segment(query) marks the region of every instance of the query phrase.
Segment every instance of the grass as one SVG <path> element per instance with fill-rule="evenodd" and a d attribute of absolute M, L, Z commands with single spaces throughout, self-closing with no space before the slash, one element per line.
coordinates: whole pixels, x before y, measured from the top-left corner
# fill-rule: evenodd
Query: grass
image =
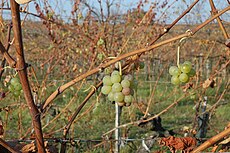
<path fill-rule="evenodd" d="M 91 140 L 101 140 L 104 133 L 114 128 L 114 121 L 115 113 L 114 105 L 104 96 L 97 92 L 89 101 L 79 115 L 81 118 L 77 118 L 70 131 L 69 137 Z M 202 89 L 195 91 L 188 91 L 196 95 L 195 99 L 189 95 L 181 100 L 177 105 L 171 108 L 165 113 L 161 115 L 163 127 L 168 130 L 173 130 L 177 136 L 183 136 L 182 128 L 185 126 L 192 128 L 196 125 L 194 105 L 199 102 L 199 97 L 208 96 L 208 104 L 213 105 L 218 98 L 213 96 L 220 96 L 224 89 L 225 82 L 222 82 L 218 87 L 206 89 L 205 95 L 200 95 Z M 149 112 L 152 114 L 156 114 L 162 111 L 176 100 L 185 94 L 182 89 L 169 84 L 167 79 L 162 78 L 157 85 L 156 82 L 145 81 L 145 77 L 138 75 L 138 86 L 135 90 L 135 95 L 137 98 L 137 103 L 142 103 L 147 105 L 153 91 L 154 95 L 152 98 Z M 63 127 L 67 123 L 69 118 L 79 105 L 87 94 L 86 89 L 90 86 L 87 83 L 83 88 L 78 91 L 79 84 L 66 91 L 56 99 L 53 108 L 58 108 L 57 113 L 61 111 L 69 102 L 73 97 L 73 102 L 69 108 L 65 110 L 59 119 L 52 123 L 44 131 L 45 134 Z M 22 132 L 25 133 L 31 126 L 31 121 L 27 108 L 19 109 L 14 109 L 9 111 L 8 123 L 6 131 L 7 131 L 7 139 L 12 139 L 17 138 L 21 135 L 16 131 L 20 131 L 18 117 L 21 112 L 22 120 L 21 124 L 23 128 Z M 228 101 L 229 94 L 225 94 L 223 98 L 223 105 L 219 105 L 209 122 L 209 127 L 207 137 L 210 137 L 214 135 L 219 131 L 223 130 L 223 128 L 230 120 L 230 115 L 228 112 L 230 108 L 230 105 Z M 132 105 L 133 106 L 123 108 L 121 123 L 122 124 L 140 119 L 143 114 L 138 110 L 136 106 Z M 134 126 L 129 127 L 129 138 L 137 139 L 146 138 L 151 135 L 152 131 L 134 125 Z M 7 105 L 24 101 L 24 99 L 18 100 L 16 99 L 12 101 L 7 97 L 8 103 L 1 102 L 2 106 L 7 106 Z M 48 120 L 50 121 L 56 116 L 52 116 L 52 110 L 43 120 L 43 125 L 45 125 Z M 132 152 L 132 146 L 127 146 L 123 148 L 121 152 Z M 129 144 L 137 147 L 142 143 L 138 140 Z M 60 84 L 49 88 L 48 93 L 52 93 Z M 54 133 L 53 137 L 61 137 L 63 132 Z M 7 111 L 2 111 L 0 113 L 2 120 L 6 115 Z M 82 143 L 82 148 L 80 150 L 86 151 L 86 144 Z M 106 149 L 96 149 L 92 152 L 100 152 Z M 80 114 L 86 111 L 90 112 L 82 116 Z M 123 128 L 121 132 L 125 132 Z M 76 91 L 79 94 L 75 95 Z"/>

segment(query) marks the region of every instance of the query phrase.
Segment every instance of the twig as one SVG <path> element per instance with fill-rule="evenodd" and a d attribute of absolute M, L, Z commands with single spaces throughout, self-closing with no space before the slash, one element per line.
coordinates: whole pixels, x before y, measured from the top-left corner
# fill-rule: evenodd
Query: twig
<path fill-rule="evenodd" d="M 182 34 L 170 39 L 160 42 L 157 44 L 152 45 L 148 47 L 137 50 L 121 55 L 114 59 L 109 61 L 106 63 L 104 63 L 97 67 L 81 75 L 67 83 L 61 86 L 56 90 L 45 100 L 43 104 L 42 109 L 45 109 L 57 96 L 63 92 L 68 88 L 78 82 L 85 78 L 94 74 L 111 65 L 121 60 L 131 56 L 146 52 L 156 48 L 174 41 L 178 40 L 182 38 L 191 36 L 193 35 L 202 28 L 210 22 L 227 11 L 230 10 L 230 6 L 227 7 L 201 24 L 195 28 L 190 31 L 192 32 L 189 32 Z"/>
<path fill-rule="evenodd" d="M 185 10 L 177 19 L 172 22 L 174 23 L 172 23 L 168 26 L 165 28 L 164 29 L 163 33 L 159 34 L 154 40 L 149 43 L 149 45 L 150 45 L 154 44 L 157 40 L 165 34 L 174 26 L 178 23 L 179 20 L 180 22 L 181 18 L 182 18 L 188 13 L 189 13 L 192 8 L 199 2 L 199 0 L 195 0 L 190 6 L 190 7 Z"/>
<path fill-rule="evenodd" d="M 10 47 L 10 42 L 9 44 L 10 40 L 10 36 L 12 27 L 12 24 L 10 24 L 8 25 L 7 38 L 7 43 L 6 41 L 7 46 L 5 50 L 6 50 L 7 53 Z M 1 68 L 5 67 L 6 62 L 6 58 L 3 58 L 1 65 Z M 0 81 L 3 73 L 4 73 L 4 69 L 1 69 L 0 72 Z M 13 62 L 15 62 L 14 66 L 16 63 L 16 61 Z"/>
<path fill-rule="evenodd" d="M 223 32 L 225 38 L 228 39 L 229 37 L 227 32 L 224 26 L 221 21 L 220 17 L 217 17 L 216 19 L 222 32 Z M 214 15 L 218 13 L 218 12 L 214 4 L 213 0 L 209 0 L 210 5 L 212 10 L 212 15 Z"/>
<path fill-rule="evenodd" d="M 230 127 L 229 127 L 220 133 L 214 136 L 206 141 L 198 147 L 194 149 L 191 153 L 195 153 L 200 152 L 208 148 L 213 145 L 218 141 L 225 137 L 226 136 L 230 134 Z"/>
<path fill-rule="evenodd" d="M 16 0 L 10 0 L 11 10 L 12 14 L 12 18 L 14 37 L 15 39 L 14 44 L 16 49 L 17 55 L 16 53 L 17 59 L 17 63 L 16 67 L 17 67 L 19 77 L 22 85 L 22 90 L 23 88 L 25 98 L 27 103 L 32 120 L 33 126 L 35 131 L 37 148 L 38 149 L 38 153 L 45 153 L 45 149 L 44 144 L 42 132 L 40 118 L 40 114 L 33 100 L 33 97 L 31 92 L 30 87 L 28 80 L 27 71 L 26 72 L 27 67 L 25 62 L 23 48 L 23 43 L 22 39 L 21 26 L 20 19 L 19 6 L 15 1 Z"/>
<path fill-rule="evenodd" d="M 1 53 L 4 57 L 11 67 L 15 67 L 16 63 L 14 59 L 10 56 L 6 49 L 3 45 L 1 41 L 0 42 L 0 49 Z"/>

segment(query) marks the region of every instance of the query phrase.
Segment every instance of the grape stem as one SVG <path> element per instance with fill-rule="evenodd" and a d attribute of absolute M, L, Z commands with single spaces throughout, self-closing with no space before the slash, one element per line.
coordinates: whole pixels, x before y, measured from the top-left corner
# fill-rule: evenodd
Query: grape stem
<path fill-rule="evenodd" d="M 122 74 L 122 69 L 121 62 L 118 62 L 119 68 L 119 72 L 121 76 Z"/>
<path fill-rule="evenodd" d="M 189 37 L 182 37 L 184 38 L 180 39 L 178 46 L 177 53 L 177 65 L 179 69 L 180 67 L 180 49 L 182 45 L 183 40 L 185 43 L 185 40 Z M 190 30 L 185 31 L 187 32 Z"/>

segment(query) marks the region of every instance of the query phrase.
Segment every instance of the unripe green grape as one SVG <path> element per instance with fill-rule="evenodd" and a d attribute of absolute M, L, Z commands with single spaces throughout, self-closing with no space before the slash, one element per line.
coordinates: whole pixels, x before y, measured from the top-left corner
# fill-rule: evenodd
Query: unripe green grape
<path fill-rule="evenodd" d="M 189 77 L 192 77 L 196 75 L 196 71 L 192 68 L 190 72 L 188 74 Z"/>
<path fill-rule="evenodd" d="M 121 81 L 121 84 L 123 88 L 127 88 L 130 87 L 130 81 L 126 79 L 125 79 Z"/>
<path fill-rule="evenodd" d="M 128 95 L 124 97 L 124 102 L 129 103 L 131 103 L 133 100 L 133 96 L 132 95 Z"/>
<path fill-rule="evenodd" d="M 189 78 L 187 74 L 186 73 L 182 73 L 179 77 L 179 80 L 184 83 L 188 82 Z"/>
<path fill-rule="evenodd" d="M 17 83 L 13 85 L 15 90 L 21 91 L 20 90 L 22 89 L 22 85 L 19 83 Z"/>
<path fill-rule="evenodd" d="M 107 76 L 104 76 L 103 81 L 103 85 L 106 85 L 111 86 L 112 85 L 111 78 L 109 75 L 105 75 Z"/>
<path fill-rule="evenodd" d="M 169 70 L 169 74 L 172 75 L 173 75 L 173 71 L 178 68 L 175 66 L 170 66 Z"/>
<path fill-rule="evenodd" d="M 103 60 L 103 54 L 101 53 L 100 52 L 97 56 L 98 61 L 99 60 Z"/>
<path fill-rule="evenodd" d="M 119 75 L 111 75 L 111 82 L 114 83 L 119 83 L 121 80 L 121 76 Z"/>
<path fill-rule="evenodd" d="M 192 63 L 189 61 L 185 61 L 184 64 L 186 64 L 190 67 L 192 68 Z"/>
<path fill-rule="evenodd" d="M 191 69 L 191 63 L 190 65 L 187 61 L 187 63 L 183 63 L 180 67 L 181 71 L 184 73 L 189 73 Z"/>
<path fill-rule="evenodd" d="M 128 74 L 124 76 L 124 80 L 129 80 L 131 83 L 133 80 L 133 76 L 130 74 Z"/>
<path fill-rule="evenodd" d="M 108 99 L 111 101 L 114 101 L 114 93 L 112 92 L 111 91 L 108 95 Z"/>
<path fill-rule="evenodd" d="M 180 84 L 180 80 L 179 80 L 178 76 L 172 76 L 171 81 L 171 83 L 175 85 L 179 85 Z"/>
<path fill-rule="evenodd" d="M 169 69 L 169 74 L 175 76 L 179 76 L 181 72 L 179 68 L 175 66 L 171 66 Z"/>
<path fill-rule="evenodd" d="M 97 43 L 98 46 L 100 46 L 104 44 L 105 43 L 103 39 L 101 38 L 100 38 Z"/>
<path fill-rule="evenodd" d="M 15 90 L 14 86 L 11 84 L 8 86 L 8 90 L 11 92 L 14 92 Z"/>
<path fill-rule="evenodd" d="M 111 76 L 116 75 L 120 75 L 120 72 L 116 70 L 114 70 L 111 75 Z"/>
<path fill-rule="evenodd" d="M 131 89 L 129 88 L 124 88 L 123 87 L 122 92 L 126 97 L 126 95 L 130 95 L 131 91 Z"/>
<path fill-rule="evenodd" d="M 118 92 L 122 91 L 122 87 L 120 83 L 114 83 L 112 86 L 112 91 L 114 92 Z"/>
<path fill-rule="evenodd" d="M 109 94 L 112 88 L 111 86 L 102 86 L 101 91 L 102 93 L 106 95 Z"/>
<path fill-rule="evenodd" d="M 116 92 L 115 94 L 114 92 L 114 101 L 117 102 L 122 102 L 123 101 L 125 96 L 120 92 Z"/>
<path fill-rule="evenodd" d="M 17 84 L 15 83 L 20 83 L 20 80 L 17 78 L 15 77 L 11 79 L 10 82 L 12 85 Z"/>

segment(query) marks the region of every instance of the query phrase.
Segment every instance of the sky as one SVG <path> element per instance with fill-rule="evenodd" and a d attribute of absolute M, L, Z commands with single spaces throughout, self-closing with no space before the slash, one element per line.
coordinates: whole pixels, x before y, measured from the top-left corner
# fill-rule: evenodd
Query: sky
<path fill-rule="evenodd" d="M 160 17 L 164 12 L 167 18 L 166 21 L 170 23 L 171 22 L 185 10 L 194 0 L 168 0 L 168 4 L 169 8 L 166 7 L 162 9 L 160 8 L 155 9 L 157 13 L 157 17 Z M 190 20 L 196 22 L 202 22 L 210 16 L 210 7 L 208 3 L 207 4 L 208 0 L 200 0 L 200 1 L 194 8 L 182 21 L 183 22 L 187 22 Z M 68 22 L 69 17 L 71 17 L 70 13 L 72 9 L 72 5 L 74 0 L 46 0 L 47 1 L 48 1 L 54 11 L 59 14 L 62 18 L 63 19 Z M 140 0 L 114 0 L 116 4 L 112 9 L 112 12 L 115 12 L 124 13 L 133 8 L 136 8 L 138 3 Z M 146 11 L 150 8 L 151 4 L 156 3 L 162 3 L 166 0 L 141 0 L 143 1 L 148 1 L 148 3 L 144 3 L 143 9 Z M 227 1 L 228 0 L 213 0 L 216 5 L 217 9 L 223 9 L 223 8 L 228 6 Z M 84 0 L 86 1 L 97 10 L 99 10 L 99 3 L 95 0 Z M 31 12 L 36 13 L 34 2 L 31 2 L 28 6 L 28 10 Z M 221 17 L 229 22 L 230 22 L 230 11 Z M 36 1 L 39 5 L 43 6 L 43 3 L 45 0 L 36 0 Z M 85 6 L 81 6 L 84 16 L 84 11 L 88 10 Z M 10 16 L 10 12 L 9 11 L 7 12 L 3 12 L 7 15 L 4 16 Z M 38 20 L 30 15 L 29 19 L 36 20 Z M 0 0 L 5 2 L 10 0 Z M 102 0 L 103 3 L 107 0 Z M 23 8 L 26 5 L 22 5 Z"/>

